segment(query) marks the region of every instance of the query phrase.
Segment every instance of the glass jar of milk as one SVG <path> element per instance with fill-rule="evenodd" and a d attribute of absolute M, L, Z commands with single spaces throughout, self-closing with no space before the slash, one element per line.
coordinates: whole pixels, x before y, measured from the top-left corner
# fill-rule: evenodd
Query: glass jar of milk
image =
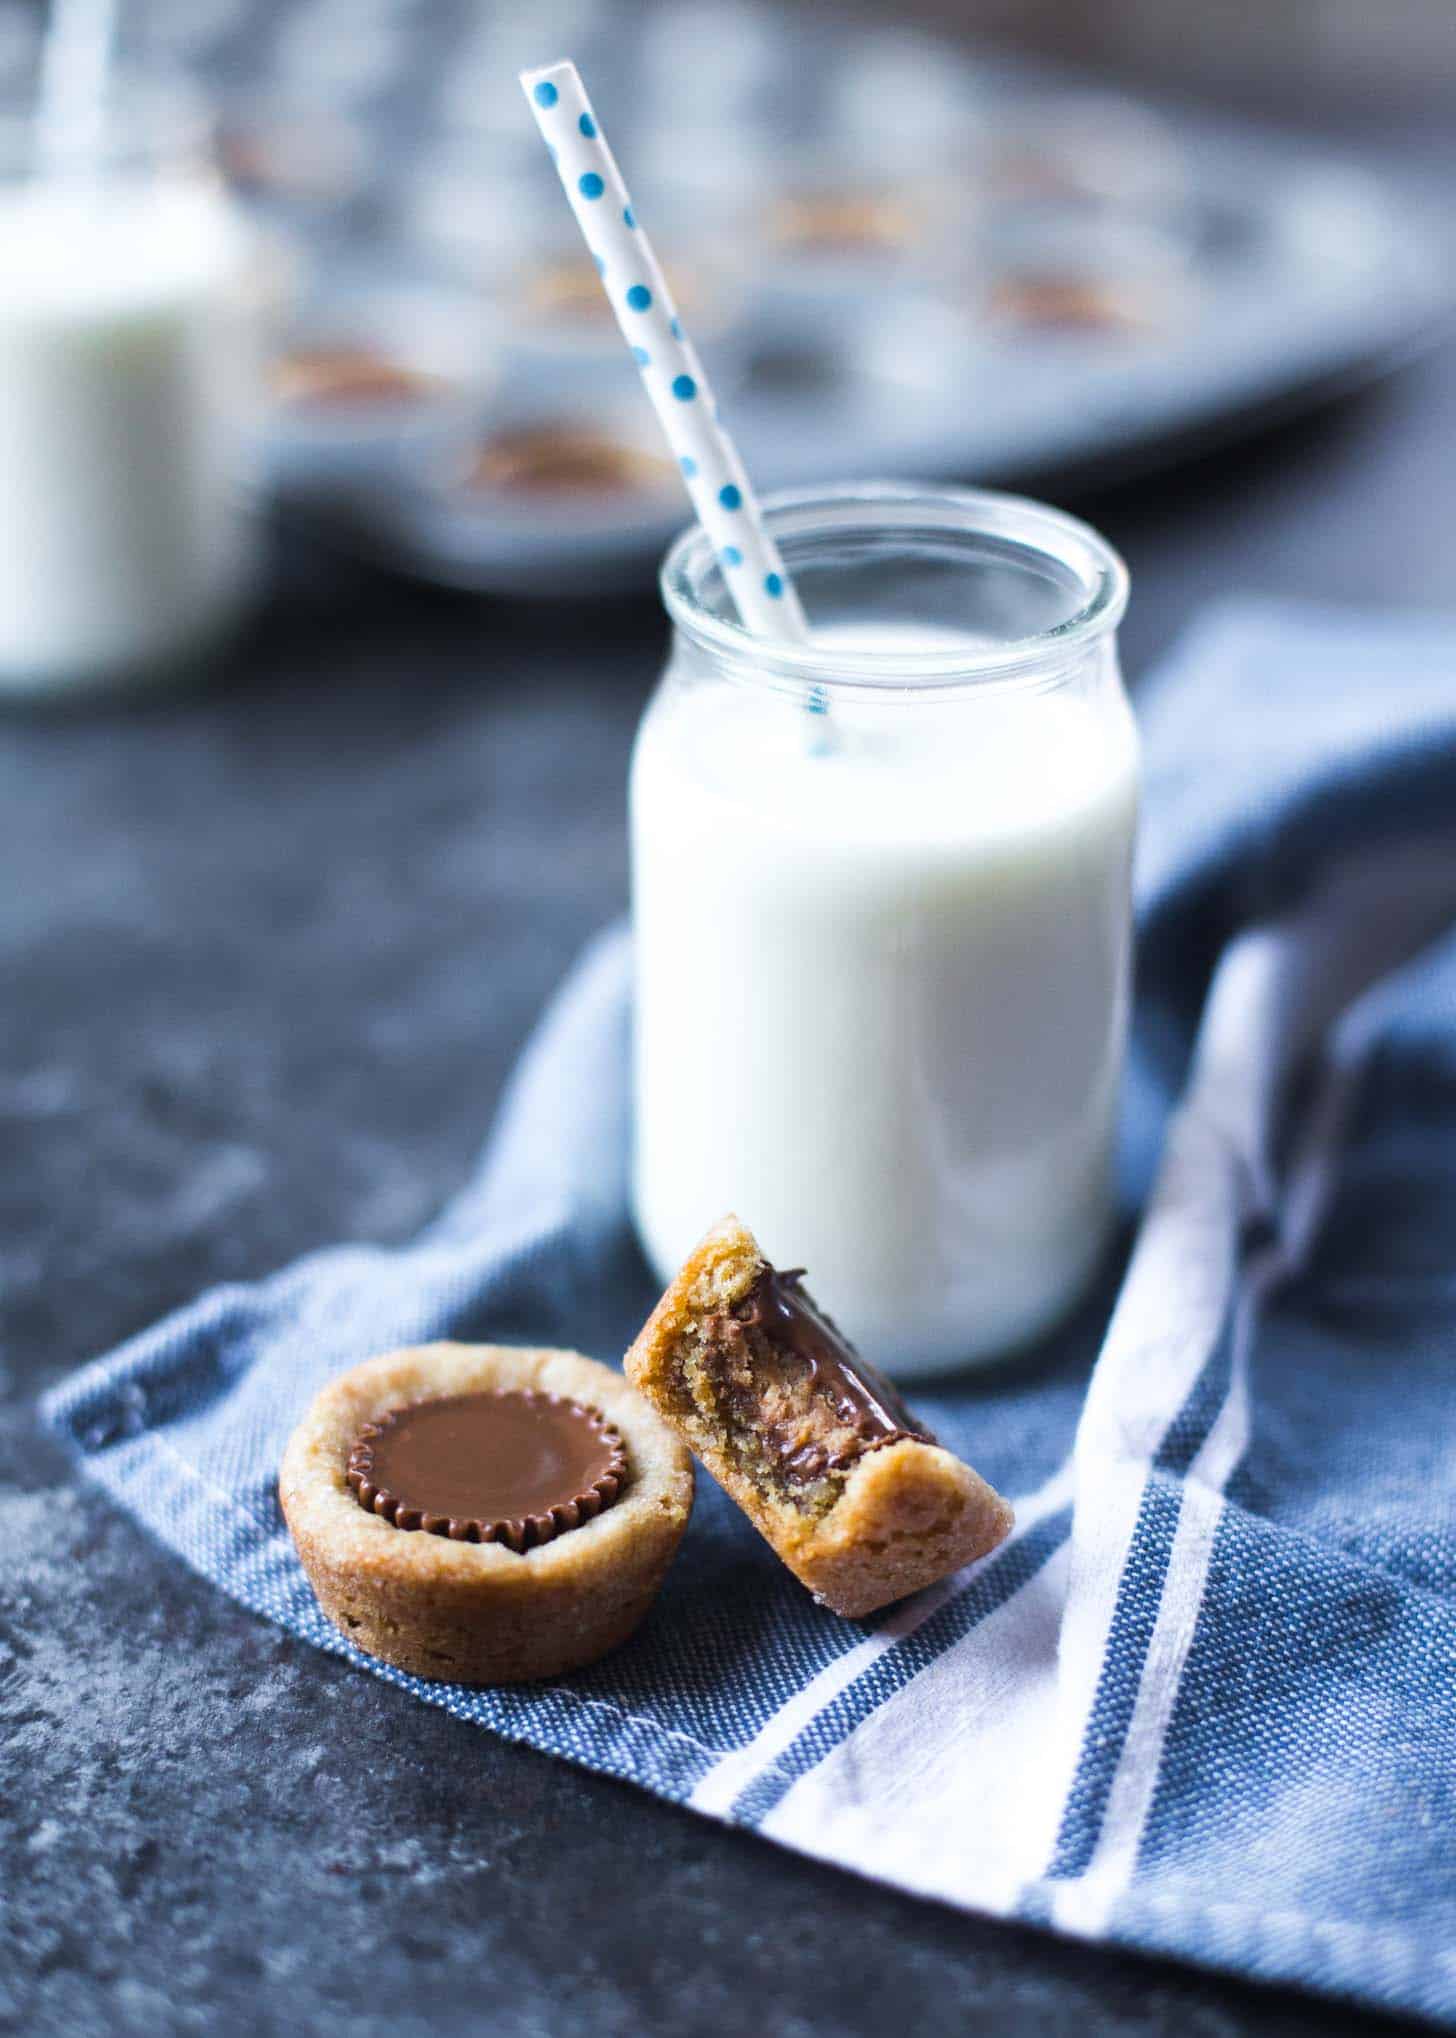
<path fill-rule="evenodd" d="M 1112 1221 L 1112 1146 L 1130 998 L 1130 871 L 1137 809 L 1138 741 L 1119 673 L 1115 633 L 1128 593 L 1121 560 L 1087 525 L 1009 495 L 883 484 L 776 496 L 767 513 L 814 628 L 810 644 L 765 644 L 740 628 L 710 539 L 694 527 L 668 553 L 661 583 L 675 632 L 669 665 L 640 729 L 631 778 L 636 999 L 635 1212 L 648 1255 L 665 1278 L 719 1214 L 736 1209 L 778 1264 L 808 1265 L 816 1293 L 867 1357 L 905 1375 L 949 1370 L 1027 1342 L 1069 1309 L 1094 1272 Z"/>
<path fill-rule="evenodd" d="M 214 643 L 236 619 L 250 590 L 254 550 L 244 468 L 258 427 L 253 244 L 209 161 L 206 122 L 189 100 L 158 88 L 122 85 L 108 90 L 85 134 L 49 134 L 38 113 L 0 118 L 0 609 L 0 694 L 62 692 L 172 669 Z"/>

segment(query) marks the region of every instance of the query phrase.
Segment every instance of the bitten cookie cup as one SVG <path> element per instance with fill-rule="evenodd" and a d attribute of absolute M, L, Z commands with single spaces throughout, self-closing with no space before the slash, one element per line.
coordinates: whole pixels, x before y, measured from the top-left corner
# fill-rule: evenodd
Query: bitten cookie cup
<path fill-rule="evenodd" d="M 551 1677 L 590 1663 L 628 1638 L 654 1600 L 687 1524 L 693 1497 L 692 1459 L 669 1427 L 620 1375 L 579 1354 L 555 1350 L 439 1343 L 390 1353 L 354 1367 L 319 1393 L 288 1444 L 280 1470 L 279 1499 L 300 1557 L 324 1613 L 349 1639 L 370 1654 L 422 1678 L 471 1684 L 511 1683 Z M 549 1396 L 605 1418 L 625 1447 L 626 1477 L 603 1510 L 571 1527 L 540 1523 L 549 1539 L 520 1551 L 505 1541 L 456 1540 L 452 1534 L 397 1526 L 362 1500 L 349 1483 L 350 1459 L 363 1431 L 398 1410 L 457 1396 Z M 559 1511 L 564 1523 L 585 1512 L 570 1505 Z"/>
<path fill-rule="evenodd" d="M 799 1272 L 781 1273 L 766 1261 L 750 1231 L 730 1216 L 710 1232 L 679 1271 L 626 1357 L 626 1374 L 704 1463 L 803 1584 L 838 1614 L 861 1617 L 994 1550 L 1013 1526 L 1012 1508 L 976 1472 L 936 1444 L 889 1383 L 860 1358 L 802 1287 Z"/>

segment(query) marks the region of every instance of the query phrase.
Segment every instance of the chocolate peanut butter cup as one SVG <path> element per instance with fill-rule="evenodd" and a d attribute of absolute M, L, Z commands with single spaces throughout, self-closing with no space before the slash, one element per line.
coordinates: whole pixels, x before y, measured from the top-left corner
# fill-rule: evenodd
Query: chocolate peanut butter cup
<path fill-rule="evenodd" d="M 779 1271 L 765 1258 L 748 1228 L 729 1216 L 708 1234 L 675 1277 L 625 1359 L 628 1377 L 700 1458 L 797 1577 L 834 1611 L 858 1617 L 928 1584 L 994 1548 L 1011 1529 L 1011 1508 L 973 1470 L 937 1444 L 891 1383 L 863 1358 L 804 1287 L 802 1270 Z"/>
<path fill-rule="evenodd" d="M 422 1531 L 461 1541 L 504 1544 L 519 1554 L 593 1519 L 617 1499 L 627 1479 L 627 1455 L 620 1432 L 594 1407 L 537 1391 L 496 1390 L 434 1398 L 393 1409 L 361 1428 L 349 1455 L 346 1479 L 362 1506 L 406 1531 Z"/>

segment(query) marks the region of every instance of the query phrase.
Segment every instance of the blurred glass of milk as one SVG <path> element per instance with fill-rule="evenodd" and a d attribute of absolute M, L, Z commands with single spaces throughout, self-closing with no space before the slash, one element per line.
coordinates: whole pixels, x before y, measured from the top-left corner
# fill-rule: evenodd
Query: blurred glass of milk
<path fill-rule="evenodd" d="M 217 642 L 240 616 L 253 583 L 254 537 L 244 471 L 255 437 L 258 370 L 256 267 L 251 236 L 214 170 L 203 109 L 172 87 L 108 83 L 82 150 L 58 149 L 36 110 L 0 115 L 0 618 L 0 694 L 48 694 L 140 679 L 179 668 Z"/>

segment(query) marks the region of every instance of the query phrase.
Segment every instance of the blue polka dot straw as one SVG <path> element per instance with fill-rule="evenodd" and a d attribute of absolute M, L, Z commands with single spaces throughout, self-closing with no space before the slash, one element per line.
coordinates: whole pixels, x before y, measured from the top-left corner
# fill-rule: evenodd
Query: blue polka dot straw
<path fill-rule="evenodd" d="M 555 161 L 566 196 L 595 256 L 605 290 L 682 473 L 697 516 L 712 541 L 743 626 L 762 637 L 805 641 L 810 633 L 804 613 L 733 442 L 719 420 L 711 387 L 574 65 L 564 62 L 520 74 L 527 100 Z"/>

